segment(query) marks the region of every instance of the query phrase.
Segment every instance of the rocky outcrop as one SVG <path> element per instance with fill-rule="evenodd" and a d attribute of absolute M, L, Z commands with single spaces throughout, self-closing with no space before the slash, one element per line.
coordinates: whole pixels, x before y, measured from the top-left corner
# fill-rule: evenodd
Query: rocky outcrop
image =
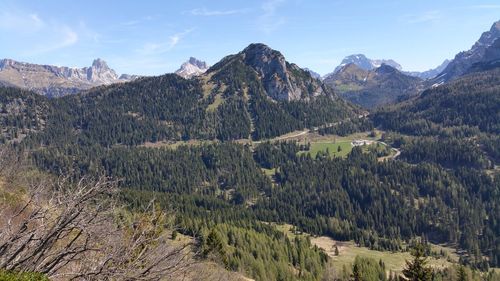
<path fill-rule="evenodd" d="M 237 55 L 245 65 L 249 66 L 256 71 L 268 96 L 276 100 L 286 100 L 290 101 L 295 100 L 308 99 L 313 96 L 320 95 L 323 91 L 321 83 L 312 77 L 310 73 L 293 64 L 287 62 L 282 54 L 278 51 L 274 50 L 263 44 L 251 44 Z"/>

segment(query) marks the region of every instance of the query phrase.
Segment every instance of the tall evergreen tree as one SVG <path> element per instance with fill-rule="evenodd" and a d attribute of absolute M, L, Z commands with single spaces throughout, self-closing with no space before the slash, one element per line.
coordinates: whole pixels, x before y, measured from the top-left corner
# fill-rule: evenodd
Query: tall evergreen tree
<path fill-rule="evenodd" d="M 425 247 L 421 244 L 417 244 L 412 251 L 413 261 L 406 261 L 406 268 L 402 271 L 407 280 L 416 281 L 432 281 L 432 269 L 427 266 L 427 258 L 425 255 Z"/>

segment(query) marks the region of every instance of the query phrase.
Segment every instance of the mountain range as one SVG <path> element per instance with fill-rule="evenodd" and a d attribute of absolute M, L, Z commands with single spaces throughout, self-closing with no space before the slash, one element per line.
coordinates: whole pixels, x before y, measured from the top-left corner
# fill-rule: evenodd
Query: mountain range
<path fill-rule="evenodd" d="M 426 279 L 455 280 L 458 272 L 492 281 L 500 276 L 489 267 L 500 267 L 499 188 L 500 136 L 500 41 L 491 31 L 481 37 L 482 44 L 472 51 L 474 59 L 457 55 L 439 76 L 444 80 L 438 83 L 409 75 L 392 65 L 355 58 L 321 81 L 313 72 L 286 60 L 282 53 L 264 44 L 254 43 L 210 66 L 191 57 L 177 72 L 151 77 L 118 76 L 98 59 L 92 67 L 79 69 L 56 68 L 3 61 L 6 78 L 21 77 L 35 69 L 27 81 L 40 88 L 45 80 L 101 85 L 76 93 L 54 98 L 14 86 L 10 79 L 0 79 L 0 144 L 12 145 L 12 159 L 20 158 L 19 152 L 28 156 L 25 170 L 2 158 L 0 191 L 4 194 L 3 206 L 14 206 L 4 212 L 17 218 L 4 223 L 0 230 L 15 225 L 14 238 L 14 257 L 25 248 L 32 248 L 36 259 L 51 256 L 58 250 L 72 254 L 68 247 L 84 245 L 119 226 L 125 234 L 114 231 L 107 237 L 116 236 L 109 248 L 103 238 L 93 245 L 88 262 L 98 261 L 97 268 L 104 268 L 100 257 L 120 277 L 109 278 L 88 265 L 93 279 L 124 279 L 121 268 L 130 268 L 130 257 L 152 255 L 154 264 L 172 256 L 157 256 L 165 249 L 155 250 L 155 245 L 188 245 L 167 269 L 167 273 L 176 270 L 176 265 L 192 253 L 197 262 L 208 262 L 257 281 L 271 280 L 312 281 L 337 279 L 338 269 L 329 266 L 341 265 L 342 279 L 402 280 L 417 262 Z M 40 193 L 48 179 L 58 180 L 69 176 L 68 186 L 74 183 L 88 190 L 84 178 L 104 176 L 117 180 L 118 209 L 98 209 L 97 205 L 111 205 L 109 189 L 101 196 L 87 197 L 88 192 L 67 192 L 69 199 L 76 201 L 72 193 L 83 195 L 90 205 L 68 204 L 39 216 L 30 204 L 49 205 L 54 197 Z M 39 254 L 39 237 L 32 233 L 38 224 L 25 224 L 23 217 L 31 221 L 34 216 L 40 218 L 41 229 L 51 231 L 63 223 L 70 228 L 56 238 L 53 249 Z M 137 243 L 139 251 L 127 251 L 114 245 L 128 236 L 146 236 L 147 243 Z M 197 271 L 187 268 L 195 278 L 180 274 L 181 280 L 205 280 L 206 267 Z M 126 257 L 125 265 L 115 270 L 107 252 Z M 147 272 L 158 270 L 139 259 L 131 262 L 148 278 Z M 56 274 L 36 268 L 29 259 L 23 270 Z M 355 258 L 352 266 L 353 256 L 345 253 L 360 248 L 365 256 Z M 404 252 L 415 243 L 414 260 L 403 261 L 410 255 Z M 34 183 L 33 197 L 20 183 Z M 237 280 L 229 275 L 215 274 L 215 280 Z M 53 183 L 59 194 L 67 184 Z M 87 268 L 78 257 L 74 268 Z M 25 240 L 16 239 L 18 231 L 27 233 Z M 110 214 L 104 224 L 96 214 Z M 148 216 L 148 206 L 161 215 Z M 89 212 L 85 220 L 78 219 L 78 213 Z M 399 259 L 401 267 L 384 262 Z M 59 220 L 59 214 L 70 214 L 70 219 Z M 89 227 L 93 221 L 98 221 L 98 227 Z M 433 257 L 425 257 L 424 251 L 429 251 Z M 115 79 L 131 81 L 114 83 Z"/>
<path fill-rule="evenodd" d="M 10 59 L 2 59 L 0 62 L 0 85 L 7 86 L 13 86 L 34 91 L 36 93 L 50 97 L 58 97 L 70 94 L 75 94 L 93 87 L 118 83 L 129 82 L 141 77 L 140 75 L 124 74 L 118 76 L 116 72 L 108 66 L 104 60 L 100 59 L 95 59 L 90 67 L 77 68 L 64 66 L 42 65 L 30 63 L 20 62 Z M 208 69 L 208 65 L 204 62 L 192 57 L 182 65 L 175 73 L 184 78 L 190 78 L 202 74 Z"/>
<path fill-rule="evenodd" d="M 353 63 L 349 63 L 328 76 L 324 78 L 324 83 L 328 85 L 338 92 L 342 97 L 356 104 L 358 104 L 366 108 L 372 108 L 406 99 L 417 94 L 421 87 L 421 78 L 410 76 L 389 65 L 383 64 L 379 68 L 364 69 Z"/>
<path fill-rule="evenodd" d="M 355 64 L 360 68 L 364 70 L 372 70 L 379 67 L 383 64 L 388 65 L 401 71 L 402 69 L 401 65 L 391 59 L 368 59 L 365 55 L 361 54 L 353 54 L 355 55 L 350 55 L 346 57 L 342 60 L 340 65 L 335 68 L 334 73 L 339 71 L 345 66 L 349 64 Z"/>
<path fill-rule="evenodd" d="M 320 94 L 322 90 L 319 82 L 312 82 L 304 84 L 302 80 L 293 80 L 300 75 L 291 76 L 290 73 L 307 73 L 315 80 L 323 80 L 325 84 L 331 87 L 348 100 L 367 108 L 372 108 L 406 99 L 417 94 L 420 90 L 452 80 L 468 73 L 493 68 L 500 60 L 500 21 L 493 24 L 489 31 L 483 33 L 479 39 L 470 50 L 457 54 L 454 59 L 450 61 L 446 60 L 436 68 L 421 72 L 403 72 L 401 65 L 391 59 L 371 59 L 362 54 L 356 54 L 345 57 L 333 72 L 322 77 L 317 73 L 309 69 L 300 69 L 297 65 L 287 64 L 282 56 L 276 56 L 276 51 L 264 48 L 258 44 L 251 45 L 244 54 L 226 57 L 222 61 L 238 58 L 245 64 L 250 65 L 254 62 L 261 60 L 269 59 L 268 63 L 263 63 L 258 66 L 254 65 L 254 71 L 258 72 L 262 79 L 263 84 L 270 97 L 277 100 L 298 100 Z M 0 60 L 0 85 L 24 88 L 49 97 L 55 97 L 73 94 L 98 86 L 132 81 L 140 76 L 124 74 L 120 76 L 101 59 L 95 59 L 90 67 L 76 68 L 41 65 L 19 62 L 8 59 Z M 188 61 L 184 62 L 175 73 L 183 78 L 190 79 L 210 73 L 208 64 L 191 56 Z M 257 53 L 249 53 L 260 46 L 262 47 L 259 51 L 263 57 L 248 59 Z M 314 84 L 313 88 L 320 91 L 311 94 L 309 87 Z"/>
<path fill-rule="evenodd" d="M 461 77 L 469 73 L 496 68 L 500 63 L 500 21 L 494 23 L 489 31 L 483 33 L 479 39 L 470 50 L 457 54 L 454 59 L 450 61 L 446 60 L 436 68 L 422 72 L 403 72 L 401 66 L 392 60 L 387 60 L 390 64 L 382 63 L 382 67 L 377 65 L 385 60 L 372 60 L 361 54 L 346 57 L 334 72 L 323 77 L 323 81 L 334 89 L 343 97 L 352 102 L 367 108 L 372 108 L 401 101 L 417 95 L 423 90 Z"/>
<path fill-rule="evenodd" d="M 360 68 L 367 71 L 372 70 L 379 67 L 383 64 L 388 65 L 408 75 L 416 77 L 423 79 L 429 79 L 434 77 L 438 75 L 446 67 L 450 60 L 446 60 L 440 65 L 435 68 L 427 70 L 422 72 L 414 71 L 404 71 L 401 65 L 395 61 L 391 59 L 372 59 L 368 58 L 363 54 L 354 54 L 345 57 L 342 61 L 341 64 L 337 66 L 333 72 L 328 74 L 323 77 L 323 79 L 334 74 L 339 71 L 345 66 L 349 64 L 355 64 Z"/>
<path fill-rule="evenodd" d="M 114 70 L 108 67 L 105 61 L 98 59 L 94 60 L 90 67 L 77 68 L 53 66 L 49 65 L 40 65 L 15 61 L 10 59 L 0 60 L 0 83 L 27 89 L 32 90 L 37 93 L 51 97 L 56 97 L 74 93 L 97 86 L 130 81 L 137 78 L 137 76 L 127 75 L 118 76 Z"/>

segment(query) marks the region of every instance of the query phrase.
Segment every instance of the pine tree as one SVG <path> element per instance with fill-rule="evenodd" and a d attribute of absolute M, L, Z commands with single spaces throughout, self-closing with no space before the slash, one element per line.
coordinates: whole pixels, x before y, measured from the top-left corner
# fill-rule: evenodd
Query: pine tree
<path fill-rule="evenodd" d="M 403 271 L 404 276 L 409 280 L 414 281 L 432 281 L 432 270 L 427 265 L 427 258 L 425 255 L 425 250 L 423 244 L 417 244 L 412 252 L 413 260 L 411 261 L 406 261 L 406 267 Z"/>

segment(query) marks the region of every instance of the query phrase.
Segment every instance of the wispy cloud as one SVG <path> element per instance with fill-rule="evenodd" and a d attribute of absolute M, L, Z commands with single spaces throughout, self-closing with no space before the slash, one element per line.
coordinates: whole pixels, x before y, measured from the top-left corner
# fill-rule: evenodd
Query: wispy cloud
<path fill-rule="evenodd" d="M 182 32 L 176 33 L 168 37 L 168 40 L 161 42 L 148 42 L 144 44 L 141 48 L 137 50 L 137 52 L 144 55 L 148 55 L 159 54 L 167 52 L 171 50 L 180 43 L 183 38 L 194 30 L 193 28 L 186 30 Z"/>
<path fill-rule="evenodd" d="M 45 53 L 61 49 L 67 47 L 71 46 L 78 42 L 79 36 L 77 32 L 67 26 L 62 26 L 54 31 L 58 33 L 57 36 L 57 40 L 53 41 L 52 44 L 38 44 L 34 49 L 30 51 L 30 55 Z"/>
<path fill-rule="evenodd" d="M 6 31 L 28 33 L 37 32 L 47 24 L 35 13 L 23 13 L 12 11 L 2 11 L 0 14 L 0 29 Z"/>
<path fill-rule="evenodd" d="M 129 21 L 128 21 L 121 23 L 121 25 L 126 26 L 134 26 L 142 22 L 139 20 L 131 20 Z"/>
<path fill-rule="evenodd" d="M 436 10 L 431 10 L 425 12 L 421 14 L 413 15 L 407 15 L 403 17 L 406 22 L 411 24 L 418 23 L 435 22 L 441 19 L 442 19 L 442 14 L 440 11 Z"/>
<path fill-rule="evenodd" d="M 247 11 L 243 9 L 225 10 L 209 10 L 205 8 L 197 8 L 199 9 L 194 9 L 189 11 L 189 14 L 196 16 L 224 16 L 238 14 L 244 13 Z"/>
<path fill-rule="evenodd" d="M 500 9 L 500 4 L 479 4 L 475 5 L 468 6 L 465 8 L 474 9 Z"/>
<path fill-rule="evenodd" d="M 280 7 L 284 5 L 286 1 L 284 0 L 266 0 L 261 6 L 262 13 L 258 20 L 258 28 L 267 34 L 270 34 L 281 26 L 286 23 L 286 18 L 279 15 L 278 11 Z"/>
<path fill-rule="evenodd" d="M 145 16 L 140 18 L 134 19 L 133 19 L 119 23 L 119 26 L 127 26 L 131 27 L 132 26 L 136 26 L 142 24 L 142 23 L 154 20 L 155 17 L 154 17 L 150 15 L 149 16 Z"/>
<path fill-rule="evenodd" d="M 16 36 L 24 39 L 27 43 L 22 47 L 26 49 L 20 51 L 26 55 L 36 55 L 53 51 L 68 47 L 77 43 L 81 37 L 79 31 L 91 32 L 86 28 L 82 28 L 81 24 L 73 27 L 65 23 L 49 19 L 45 19 L 37 13 L 14 10 L 5 10 L 0 13 L 0 31 L 7 36 Z"/>

